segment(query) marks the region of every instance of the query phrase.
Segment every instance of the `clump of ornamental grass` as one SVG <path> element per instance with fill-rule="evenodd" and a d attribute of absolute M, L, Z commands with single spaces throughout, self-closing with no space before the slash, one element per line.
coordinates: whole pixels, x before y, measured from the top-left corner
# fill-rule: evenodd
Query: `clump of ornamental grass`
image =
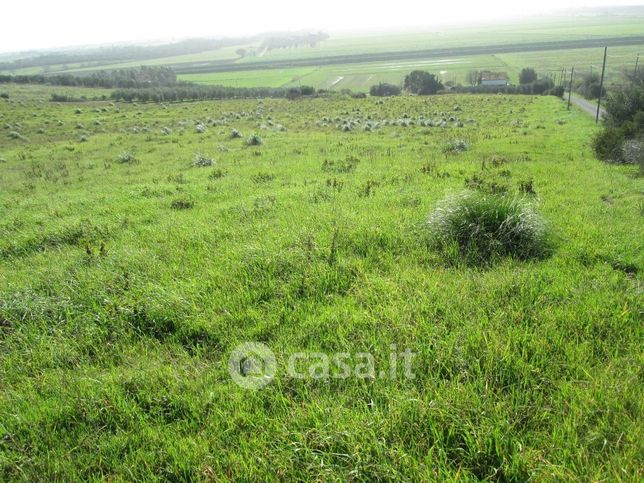
<path fill-rule="evenodd" d="M 461 139 L 456 139 L 448 142 L 443 148 L 443 153 L 448 154 L 460 153 L 465 151 L 469 149 L 469 144 L 465 140 Z"/>
<path fill-rule="evenodd" d="M 139 162 L 138 158 L 135 155 L 135 154 L 129 151 L 123 151 L 117 158 L 117 162 L 121 164 L 138 164 Z"/>
<path fill-rule="evenodd" d="M 466 191 L 447 198 L 440 202 L 430 216 L 427 223 L 433 245 L 448 262 L 463 261 L 467 264 L 474 265 L 486 264 L 504 257 L 510 257 L 522 260 L 547 256 L 550 249 L 548 225 L 531 204 L 523 198 L 512 195 Z"/>
<path fill-rule="evenodd" d="M 247 140 L 247 145 L 250 146 L 258 146 L 263 144 L 263 140 L 260 136 L 256 134 L 252 134 Z"/>
<path fill-rule="evenodd" d="M 193 159 L 193 165 L 197 167 L 207 167 L 212 166 L 214 162 L 213 159 L 207 157 L 200 153 L 195 153 Z"/>
<path fill-rule="evenodd" d="M 176 198 L 172 200 L 170 207 L 176 210 L 184 210 L 193 208 L 195 204 L 194 199 L 190 196 L 186 195 L 182 196 Z"/>

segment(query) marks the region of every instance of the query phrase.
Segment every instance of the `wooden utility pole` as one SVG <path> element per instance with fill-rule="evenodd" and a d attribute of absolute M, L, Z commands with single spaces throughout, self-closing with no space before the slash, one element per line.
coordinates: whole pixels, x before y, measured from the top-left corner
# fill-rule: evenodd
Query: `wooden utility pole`
<path fill-rule="evenodd" d="M 571 69 L 570 81 L 569 85 L 569 89 L 568 100 L 567 109 L 570 110 L 571 102 L 571 97 L 573 81 L 574 73 L 574 65 Z"/>
<path fill-rule="evenodd" d="M 636 61 L 634 71 L 634 77 L 636 78 L 637 76 L 638 66 L 640 54 L 638 52 L 636 59 Z"/>
<path fill-rule="evenodd" d="M 604 55 L 600 85 L 598 96 L 598 99 L 596 115 L 596 123 L 598 123 L 600 111 L 602 93 L 603 91 L 603 86 L 605 71 L 607 52 L 607 45 L 604 50 Z"/>

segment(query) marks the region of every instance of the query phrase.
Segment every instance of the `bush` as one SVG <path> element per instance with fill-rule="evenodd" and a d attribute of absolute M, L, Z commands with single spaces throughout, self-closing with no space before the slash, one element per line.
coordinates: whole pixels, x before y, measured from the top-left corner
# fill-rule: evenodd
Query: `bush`
<path fill-rule="evenodd" d="M 195 153 L 193 161 L 194 166 L 199 167 L 208 167 L 213 165 L 213 160 L 210 158 L 208 158 L 200 153 Z"/>
<path fill-rule="evenodd" d="M 171 208 L 173 209 L 180 210 L 189 209 L 194 207 L 194 200 L 186 195 L 182 197 L 176 198 L 171 202 Z"/>
<path fill-rule="evenodd" d="M 412 93 L 422 95 L 429 95 L 434 94 L 443 89 L 443 84 L 438 80 L 434 74 L 419 70 L 414 70 L 404 78 L 404 89 Z"/>
<path fill-rule="evenodd" d="M 537 79 L 537 75 L 536 71 L 532 68 L 523 68 L 520 72 L 519 76 L 519 80 L 520 84 L 529 84 L 535 82 Z"/>
<path fill-rule="evenodd" d="M 125 164 L 137 164 L 140 162 L 139 161 L 133 153 L 129 151 L 124 151 L 118 156 L 117 161 L 118 163 Z"/>
<path fill-rule="evenodd" d="M 621 163 L 641 163 L 641 143 L 644 130 L 644 76 L 635 76 L 631 84 L 615 91 L 609 96 L 606 105 L 606 115 L 604 123 L 604 130 L 596 135 L 593 140 L 593 148 L 597 157 L 605 161 Z"/>
<path fill-rule="evenodd" d="M 555 96 L 561 98 L 565 95 L 565 90 L 564 86 L 556 86 L 552 88 L 551 88 L 545 92 L 545 94 Z"/>
<path fill-rule="evenodd" d="M 465 151 L 469 148 L 469 144 L 465 140 L 461 139 L 457 139 L 448 142 L 443 148 L 443 153 L 448 154 L 456 153 L 460 153 Z"/>
<path fill-rule="evenodd" d="M 240 138 L 242 137 L 242 133 L 236 129 L 232 129 L 230 137 L 234 139 L 236 138 Z"/>
<path fill-rule="evenodd" d="M 247 140 L 247 145 L 250 146 L 258 146 L 263 144 L 263 140 L 260 136 L 256 134 L 252 134 Z"/>
<path fill-rule="evenodd" d="M 507 256 L 519 259 L 539 258 L 547 254 L 549 249 L 547 225 L 542 217 L 524 199 L 511 196 L 466 191 L 458 195 L 449 197 L 441 202 L 429 218 L 428 225 L 433 243 L 443 254 L 449 257 L 455 256 L 470 264 L 486 263 Z"/>
<path fill-rule="evenodd" d="M 0 98 L 5 99 L 9 99 L 9 95 L 10 94 L 2 92 L 4 93 L 0 93 Z"/>
<path fill-rule="evenodd" d="M 606 161 L 618 163 L 623 162 L 623 153 L 622 148 L 625 139 L 623 133 L 620 129 L 609 127 L 596 134 L 592 141 L 593 149 L 598 158 Z"/>
<path fill-rule="evenodd" d="M 555 87 L 552 79 L 546 77 L 537 80 L 531 83 L 531 88 L 533 94 L 541 95 L 546 94 Z"/>
<path fill-rule="evenodd" d="M 644 169 L 644 143 L 642 140 L 630 139 L 625 141 L 622 147 L 623 162 L 626 164 L 638 164 L 640 167 L 640 169 Z"/>
<path fill-rule="evenodd" d="M 370 96 L 377 96 L 381 97 L 388 96 L 396 96 L 401 94 L 401 88 L 397 85 L 386 83 L 378 83 L 380 84 L 371 86 L 370 91 Z"/>

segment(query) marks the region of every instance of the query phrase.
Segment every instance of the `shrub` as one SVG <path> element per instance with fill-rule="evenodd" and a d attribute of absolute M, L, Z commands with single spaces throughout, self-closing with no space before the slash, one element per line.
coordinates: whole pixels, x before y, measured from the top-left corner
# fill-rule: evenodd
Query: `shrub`
<path fill-rule="evenodd" d="M 465 140 L 461 139 L 457 139 L 448 142 L 443 148 L 443 153 L 447 154 L 454 153 L 458 153 L 463 152 L 469 149 L 469 145 Z"/>
<path fill-rule="evenodd" d="M 133 153 L 129 151 L 124 151 L 118 156 L 116 161 L 119 163 L 124 164 L 135 164 L 139 163 L 139 161 Z"/>
<path fill-rule="evenodd" d="M 230 137 L 234 139 L 236 138 L 240 138 L 242 137 L 242 133 L 238 130 L 236 129 L 232 129 Z"/>
<path fill-rule="evenodd" d="M 519 76 L 519 80 L 520 84 L 529 84 L 535 82 L 537 79 L 537 75 L 536 71 L 532 68 L 523 68 L 520 72 Z"/>
<path fill-rule="evenodd" d="M 616 90 L 609 96 L 606 105 L 606 115 L 604 123 L 604 130 L 596 135 L 593 140 L 593 146 L 596 156 L 602 160 L 623 163 L 640 162 L 637 156 L 641 157 L 640 150 L 638 155 L 638 147 L 641 151 L 641 136 L 644 131 L 644 75 L 637 75 L 633 77 L 631 84 Z"/>
<path fill-rule="evenodd" d="M 215 169 L 209 174 L 208 178 L 212 180 L 220 179 L 226 175 L 226 172 L 220 169 Z"/>
<path fill-rule="evenodd" d="M 594 151 L 598 158 L 607 161 L 617 163 L 623 162 L 623 153 L 622 148 L 624 141 L 624 134 L 620 129 L 609 127 L 597 133 L 593 139 L 592 143 Z"/>
<path fill-rule="evenodd" d="M 625 141 L 622 147 L 623 161 L 626 164 L 639 164 L 640 168 L 644 170 L 644 141 L 635 139 L 631 139 Z"/>
<path fill-rule="evenodd" d="M 247 145 L 250 146 L 258 146 L 263 144 L 263 140 L 260 136 L 256 134 L 252 134 L 247 140 Z"/>
<path fill-rule="evenodd" d="M 4 93 L 0 93 L 0 98 L 5 99 L 9 99 L 9 95 L 10 94 L 2 92 Z"/>
<path fill-rule="evenodd" d="M 449 197 L 441 202 L 430 216 L 428 223 L 432 242 L 443 254 L 449 257 L 454 255 L 468 263 L 478 264 L 485 263 L 507 256 L 519 259 L 526 259 L 544 256 L 548 251 L 549 243 L 546 223 L 530 204 L 517 197 L 466 191 L 458 195 Z"/>
<path fill-rule="evenodd" d="M 195 153 L 194 155 L 193 162 L 194 166 L 199 167 L 208 167 L 213 165 L 213 160 L 210 158 L 208 158 L 200 153 Z"/>
<path fill-rule="evenodd" d="M 197 133 L 201 134 L 206 133 L 208 129 L 207 128 L 203 123 L 198 123 L 195 128 Z"/>
<path fill-rule="evenodd" d="M 374 85 L 370 87 L 370 96 L 377 96 L 381 97 L 386 96 L 396 96 L 401 94 L 401 88 L 397 85 L 386 83 L 379 83 L 378 85 Z"/>
<path fill-rule="evenodd" d="M 171 208 L 173 209 L 180 210 L 189 209 L 194 207 L 194 200 L 186 195 L 182 197 L 176 198 L 171 202 Z"/>
<path fill-rule="evenodd" d="M 564 86 L 555 86 L 546 91 L 545 94 L 554 96 L 562 98 L 565 94 L 565 90 Z"/>
<path fill-rule="evenodd" d="M 427 72 L 419 70 L 414 70 L 404 78 L 404 89 L 412 93 L 422 95 L 429 95 L 434 94 L 443 89 L 444 86 L 436 76 Z"/>

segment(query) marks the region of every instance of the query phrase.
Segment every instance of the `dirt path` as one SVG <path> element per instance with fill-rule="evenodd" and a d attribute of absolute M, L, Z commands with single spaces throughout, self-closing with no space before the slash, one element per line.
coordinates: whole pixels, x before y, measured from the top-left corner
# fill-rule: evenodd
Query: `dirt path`
<path fill-rule="evenodd" d="M 578 106 L 585 112 L 594 117 L 596 116 L 597 106 L 597 101 L 590 101 L 573 95 L 571 98 L 571 102 Z M 606 112 L 604 108 L 600 106 L 600 120 L 605 116 Z"/>

